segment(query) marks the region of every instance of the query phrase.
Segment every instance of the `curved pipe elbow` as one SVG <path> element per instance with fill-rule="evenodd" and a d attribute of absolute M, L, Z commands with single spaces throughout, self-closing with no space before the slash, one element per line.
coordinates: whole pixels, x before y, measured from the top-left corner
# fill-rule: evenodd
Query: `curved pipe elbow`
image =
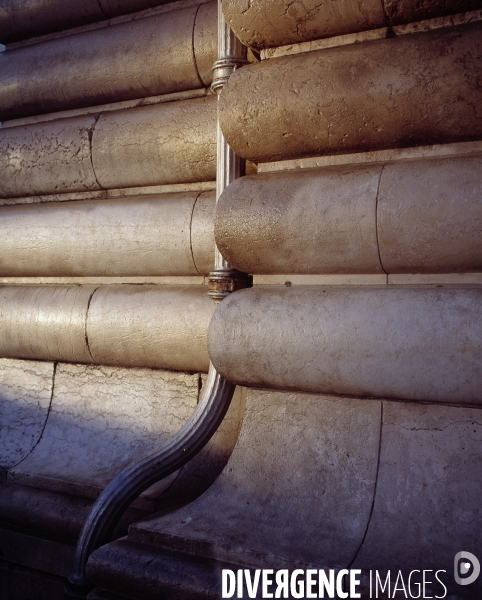
<path fill-rule="evenodd" d="M 112 480 L 96 500 L 88 518 L 84 524 L 77 543 L 73 573 L 69 576 L 65 591 L 66 600 L 80 600 L 85 598 L 93 586 L 88 580 L 85 572 L 88 559 L 93 551 L 108 541 L 119 519 L 132 502 L 144 491 L 156 482 L 184 466 L 190 460 L 201 451 L 218 429 L 231 403 L 235 387 L 223 377 L 210 365 L 206 387 L 200 402 L 189 420 L 169 443 L 155 450 L 127 467 Z"/>

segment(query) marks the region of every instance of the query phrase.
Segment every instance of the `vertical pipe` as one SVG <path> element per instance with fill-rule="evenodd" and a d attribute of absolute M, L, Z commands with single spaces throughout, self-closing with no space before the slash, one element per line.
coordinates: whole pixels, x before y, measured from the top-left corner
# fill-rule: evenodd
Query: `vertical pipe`
<path fill-rule="evenodd" d="M 160 447 L 124 469 L 106 487 L 95 502 L 77 541 L 73 571 L 69 577 L 65 589 L 65 600 L 85 600 L 93 586 L 86 576 L 87 560 L 95 549 L 108 542 L 121 516 L 137 496 L 153 484 L 182 467 L 204 447 L 218 429 L 228 409 L 234 392 L 235 386 L 219 375 L 210 363 L 206 388 L 196 409 L 189 420 L 167 445 Z M 235 69 L 246 63 L 246 50 L 236 38 L 224 21 L 220 0 L 218 4 L 218 27 L 219 59 L 213 67 L 213 90 L 219 95 L 226 80 Z M 230 267 L 215 247 L 215 269 L 209 276 L 209 295 L 216 304 L 233 291 L 251 285 L 252 278 Z M 241 175 L 244 168 L 244 162 L 229 148 L 217 123 L 217 199 L 228 184 Z"/>
<path fill-rule="evenodd" d="M 239 41 L 225 21 L 222 11 L 222 1 L 218 0 L 218 59 L 213 66 L 213 80 L 210 88 L 218 95 L 218 101 L 224 85 L 235 70 L 247 63 L 247 48 Z M 252 285 L 252 278 L 232 268 L 223 257 L 216 246 L 215 251 L 215 264 L 214 271 L 209 274 L 209 295 L 215 303 L 219 303 L 227 295 L 232 292 Z M 217 164 L 216 187 L 216 203 L 226 187 L 234 180 L 244 175 L 245 169 L 245 160 L 238 156 L 226 142 L 217 119 Z"/>

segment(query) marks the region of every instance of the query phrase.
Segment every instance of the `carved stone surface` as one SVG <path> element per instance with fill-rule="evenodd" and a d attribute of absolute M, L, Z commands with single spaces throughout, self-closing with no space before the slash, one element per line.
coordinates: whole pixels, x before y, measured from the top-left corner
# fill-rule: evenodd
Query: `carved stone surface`
<path fill-rule="evenodd" d="M 196 16 L 193 38 L 194 59 L 198 73 L 204 85 L 209 86 L 212 81 L 212 67 L 217 55 L 217 31 L 218 17 L 217 2 L 208 2 L 200 5 Z"/>
<path fill-rule="evenodd" d="M 61 492 L 95 498 L 100 490 L 125 466 L 168 439 L 177 432 L 193 411 L 198 399 L 199 375 L 132 369 L 60 364 L 57 368 L 54 393 L 48 421 L 42 439 L 32 454 L 9 472 L 9 480 Z M 158 496 L 175 478 L 175 474 L 157 486 L 156 492 Z"/>
<path fill-rule="evenodd" d="M 214 208 L 214 194 L 192 192 L 156 196 L 35 204 L 0 208 L 0 276 L 150 276 L 172 275 L 181 276 L 208 274 L 214 260 L 213 216 Z"/>
<path fill-rule="evenodd" d="M 450 159 L 395 163 L 385 166 L 381 175 L 378 200 L 378 236 L 381 262 L 387 273 L 428 273 L 443 272 L 448 273 L 482 271 L 482 157 L 462 157 Z"/>
<path fill-rule="evenodd" d="M 317 0 L 303 0 L 295 2 L 288 0 L 263 0 L 251 3 L 244 0 L 223 0 L 222 4 L 224 17 L 238 37 L 247 45 L 257 50 L 265 48 L 379 28 L 388 25 L 394 25 L 481 8 L 480 0 L 451 0 L 444 2 L 437 0 L 381 0 L 352 0 L 341 2 L 331 0 L 321 3 Z"/>
<path fill-rule="evenodd" d="M 256 163 L 315 155 L 357 152 L 477 139 L 482 133 L 482 89 L 478 82 L 481 53 L 481 22 L 468 26 L 358 44 L 263 61 L 237 70 L 228 81 L 220 98 L 220 125 L 227 141 L 236 153 Z"/>
<path fill-rule="evenodd" d="M 481 288 L 457 288 L 428 286 L 306 287 L 270 289 L 260 288 L 236 292 L 224 300 L 214 314 L 208 333 L 209 354 L 216 369 L 229 380 L 243 385 L 334 394 L 470 404 L 482 404 L 480 358 L 482 347 L 482 323 L 480 317 L 482 294 Z"/>
<path fill-rule="evenodd" d="M 412 579 L 412 595 L 417 595 L 416 583 L 424 579 L 435 584 L 434 571 L 444 569 L 440 576 L 449 590 L 450 597 L 460 598 L 460 586 L 453 585 L 453 557 L 463 546 L 479 557 L 482 551 L 480 534 L 481 409 L 368 401 L 271 392 L 249 391 L 246 419 L 238 444 L 222 475 L 207 493 L 193 503 L 165 517 L 155 515 L 131 527 L 128 538 L 108 545 L 94 552 L 89 563 L 89 576 L 102 587 L 142 598 L 151 590 L 178 589 L 173 574 L 185 571 L 191 576 L 183 579 L 193 588 L 188 597 L 220 598 L 221 568 L 236 569 L 246 565 L 275 569 L 285 565 L 282 559 L 292 558 L 291 566 L 305 569 L 310 562 L 322 568 L 359 568 L 379 570 L 384 581 L 386 570 L 391 569 L 391 591 L 400 568 L 407 582 L 408 571 L 416 570 Z M 481 579 L 467 588 L 463 598 L 480 599 Z M 367 534 L 355 540 L 367 515 L 363 500 L 374 507 L 366 522 Z M 427 585 L 441 598 L 446 594 L 442 586 Z M 194 579 L 191 555 L 195 553 L 199 571 Z M 202 571 L 207 557 L 218 559 L 207 563 L 207 573 Z M 285 539 L 295 532 L 287 550 Z M 218 561 L 230 559 L 231 567 Z M 338 443 L 345 451 L 337 453 Z M 367 479 L 359 485 L 364 472 Z"/>
<path fill-rule="evenodd" d="M 287 44 L 381 27 L 386 24 L 381 0 L 352 0 L 341 3 L 333 0 L 321 3 L 317 0 L 303 0 L 296 2 L 285 0 L 263 0 L 253 3 L 242 0 L 223 0 L 222 5 L 224 18 L 242 42 L 255 50 Z"/>
<path fill-rule="evenodd" d="M 209 357 L 207 351 L 206 335 L 213 310 L 213 305 L 207 294 L 206 287 L 193 285 L 182 286 L 124 285 L 103 286 L 95 292 L 89 307 L 86 332 L 93 361 L 98 364 L 123 365 L 191 371 L 207 371 L 209 366 Z"/>
<path fill-rule="evenodd" d="M 208 491 L 192 504 L 163 518 L 153 516 L 130 528 L 130 539 L 263 568 L 280 568 L 298 563 L 341 565 L 351 561 L 362 541 L 370 513 L 374 490 L 380 429 L 380 403 L 372 400 L 365 401 L 268 391 L 249 391 L 244 422 L 236 447 L 222 474 Z"/>
<path fill-rule="evenodd" d="M 185 183 L 214 180 L 216 164 L 216 99 L 211 96 L 206 98 L 166 103 L 105 113 L 99 117 L 88 115 L 0 130 L 0 197 L 68 192 L 177 183 Z"/>
<path fill-rule="evenodd" d="M 88 304 L 96 287 L 91 285 L 83 286 L 0 286 L 0 356 L 47 360 L 60 360 L 80 362 L 92 362 L 86 339 L 86 316 Z"/>
<path fill-rule="evenodd" d="M 52 363 L 14 360 L 10 359 L 0 359 L 0 468 L 9 468 L 18 463 L 30 453 L 38 442 L 43 431 L 47 419 L 52 392 L 54 367 Z"/>
<path fill-rule="evenodd" d="M 127 285 L 97 286 L 92 285 L 72 286 L 0 286 L 0 356 L 8 357 L 172 369 L 190 371 L 207 371 L 209 364 L 206 342 L 206 334 L 213 308 L 204 285 Z"/>
<path fill-rule="evenodd" d="M 460 594 L 460 586 L 455 585 L 452 577 L 454 556 L 462 547 L 480 557 L 482 553 L 480 498 L 482 494 L 482 410 L 470 408 L 433 406 L 385 402 L 383 412 L 383 430 L 378 481 L 373 513 L 365 542 L 353 567 L 384 570 L 396 568 L 406 573 L 414 569 L 447 570 L 442 576 L 451 593 Z M 466 592 L 469 597 L 478 598 L 482 592 L 482 580 L 468 586 Z M 428 578 L 434 580 L 432 572 Z"/>
<path fill-rule="evenodd" d="M 378 252 L 376 232 L 376 199 L 381 166 L 356 168 L 352 167 L 255 175 L 239 179 L 231 184 L 221 196 L 216 211 L 215 232 L 217 245 L 228 262 L 241 271 L 256 274 L 382 273 Z"/>
<path fill-rule="evenodd" d="M 33 36 L 52 31 L 64 29 L 106 18 L 98 0 L 86 0 L 82 5 L 72 2 L 66 2 L 62 0 L 43 0 L 39 2 L 35 0 L 3 0 L 0 11 L 0 42 L 4 44 L 14 40 Z"/>
<path fill-rule="evenodd" d="M 214 249 L 215 245 L 214 232 L 215 193 L 205 192 L 198 196 L 193 211 L 191 225 L 191 245 L 193 258 L 197 271 L 201 274 L 205 275 L 214 269 Z"/>
<path fill-rule="evenodd" d="M 460 13 L 482 8 L 480 0 L 450 0 L 441 2 L 440 0 L 425 0 L 421 1 L 415 0 L 383 0 L 384 8 L 390 25 L 395 25 L 432 18 L 439 16 Z"/>
<path fill-rule="evenodd" d="M 464 273 L 482 270 L 482 159 L 479 155 L 375 165 L 338 167 L 280 172 L 249 176 L 235 181 L 224 191 L 217 206 L 215 228 L 216 242 L 226 260 L 239 270 L 255 274 L 335 274 L 358 273 Z"/>
<path fill-rule="evenodd" d="M 104 188 L 127 187 L 173 183 L 184 183 L 214 180 L 216 171 L 216 98 L 212 97 L 162 104 L 103 114 L 98 122 L 93 136 L 92 153 L 93 164 L 99 184 Z"/>
<path fill-rule="evenodd" d="M 3 0 L 0 9 L 0 43 L 5 43 L 38 35 L 70 28 L 92 22 L 105 20 L 107 18 L 145 9 L 169 2 L 169 0 L 85 0 L 80 4 L 63 0 Z"/>
<path fill-rule="evenodd" d="M 199 88 L 211 83 L 211 70 L 206 68 L 208 62 L 211 67 L 216 57 L 216 3 L 206 8 L 194 6 L 64 37 L 9 51 L 0 55 L 0 121 L 43 113 L 146 97 Z M 199 27 L 194 23 L 199 9 L 201 20 Z M 201 64 L 196 63 L 198 56 Z"/>
<path fill-rule="evenodd" d="M 46 576 L 38 571 L 26 569 L 18 565 L 6 563 L 0 563 L 0 580 L 2 584 L 0 591 L 0 596 L 1 600 L 8 600 L 13 597 L 19 598 L 23 600 L 34 597 L 38 600 L 63 600 L 64 595 L 63 582 L 57 577 L 52 577 Z"/>
<path fill-rule="evenodd" d="M 63 120 L 40 123 L 28 126 L 0 130 L 0 170 L 2 174 L 0 181 L 0 196 L 5 197 L 27 194 L 58 193 L 69 191 L 82 191 L 99 189 L 100 187 L 96 180 L 91 159 L 91 139 L 96 120 L 95 116 L 88 115 Z"/>

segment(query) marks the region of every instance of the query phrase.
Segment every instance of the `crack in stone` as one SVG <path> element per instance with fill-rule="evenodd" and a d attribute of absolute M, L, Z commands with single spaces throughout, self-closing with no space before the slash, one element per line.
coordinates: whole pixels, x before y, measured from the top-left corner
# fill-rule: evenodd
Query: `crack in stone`
<path fill-rule="evenodd" d="M 56 360 L 53 364 L 52 381 L 52 386 L 50 399 L 46 417 L 44 423 L 42 430 L 39 437 L 37 441 L 27 455 L 22 458 L 19 462 L 6 469 L 5 480 L 7 480 L 8 474 L 11 469 L 15 469 L 17 467 L 22 463 L 30 456 L 31 456 L 42 439 L 46 428 L 51 411 L 53 401 L 55 385 L 55 380 L 58 362 Z"/>
<path fill-rule="evenodd" d="M 347 569 L 351 569 L 359 555 L 364 545 L 369 529 L 374 511 L 375 503 L 377 494 L 380 464 L 381 452 L 382 446 L 383 418 L 383 412 L 384 404 L 382 400 L 380 403 L 380 427 L 379 442 L 377 462 L 376 473 L 375 478 L 373 495 L 371 508 L 369 516 L 367 522 L 365 531 L 362 539 L 353 559 L 352 559 L 347 568 Z"/>

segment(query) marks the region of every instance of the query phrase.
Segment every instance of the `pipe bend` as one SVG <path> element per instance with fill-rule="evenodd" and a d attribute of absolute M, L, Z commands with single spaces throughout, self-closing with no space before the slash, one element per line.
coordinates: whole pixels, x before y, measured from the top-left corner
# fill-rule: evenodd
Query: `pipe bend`
<path fill-rule="evenodd" d="M 74 561 L 74 568 L 65 587 L 65 600 L 84 600 L 93 586 L 87 578 L 85 572 L 88 559 L 93 551 L 108 541 L 119 519 L 135 498 L 153 484 L 182 467 L 204 447 L 219 427 L 231 403 L 235 386 L 217 373 L 210 363 L 207 383 L 201 399 L 190 419 L 168 443 L 141 458 L 124 469 L 111 481 L 96 500 L 78 538 Z"/>

